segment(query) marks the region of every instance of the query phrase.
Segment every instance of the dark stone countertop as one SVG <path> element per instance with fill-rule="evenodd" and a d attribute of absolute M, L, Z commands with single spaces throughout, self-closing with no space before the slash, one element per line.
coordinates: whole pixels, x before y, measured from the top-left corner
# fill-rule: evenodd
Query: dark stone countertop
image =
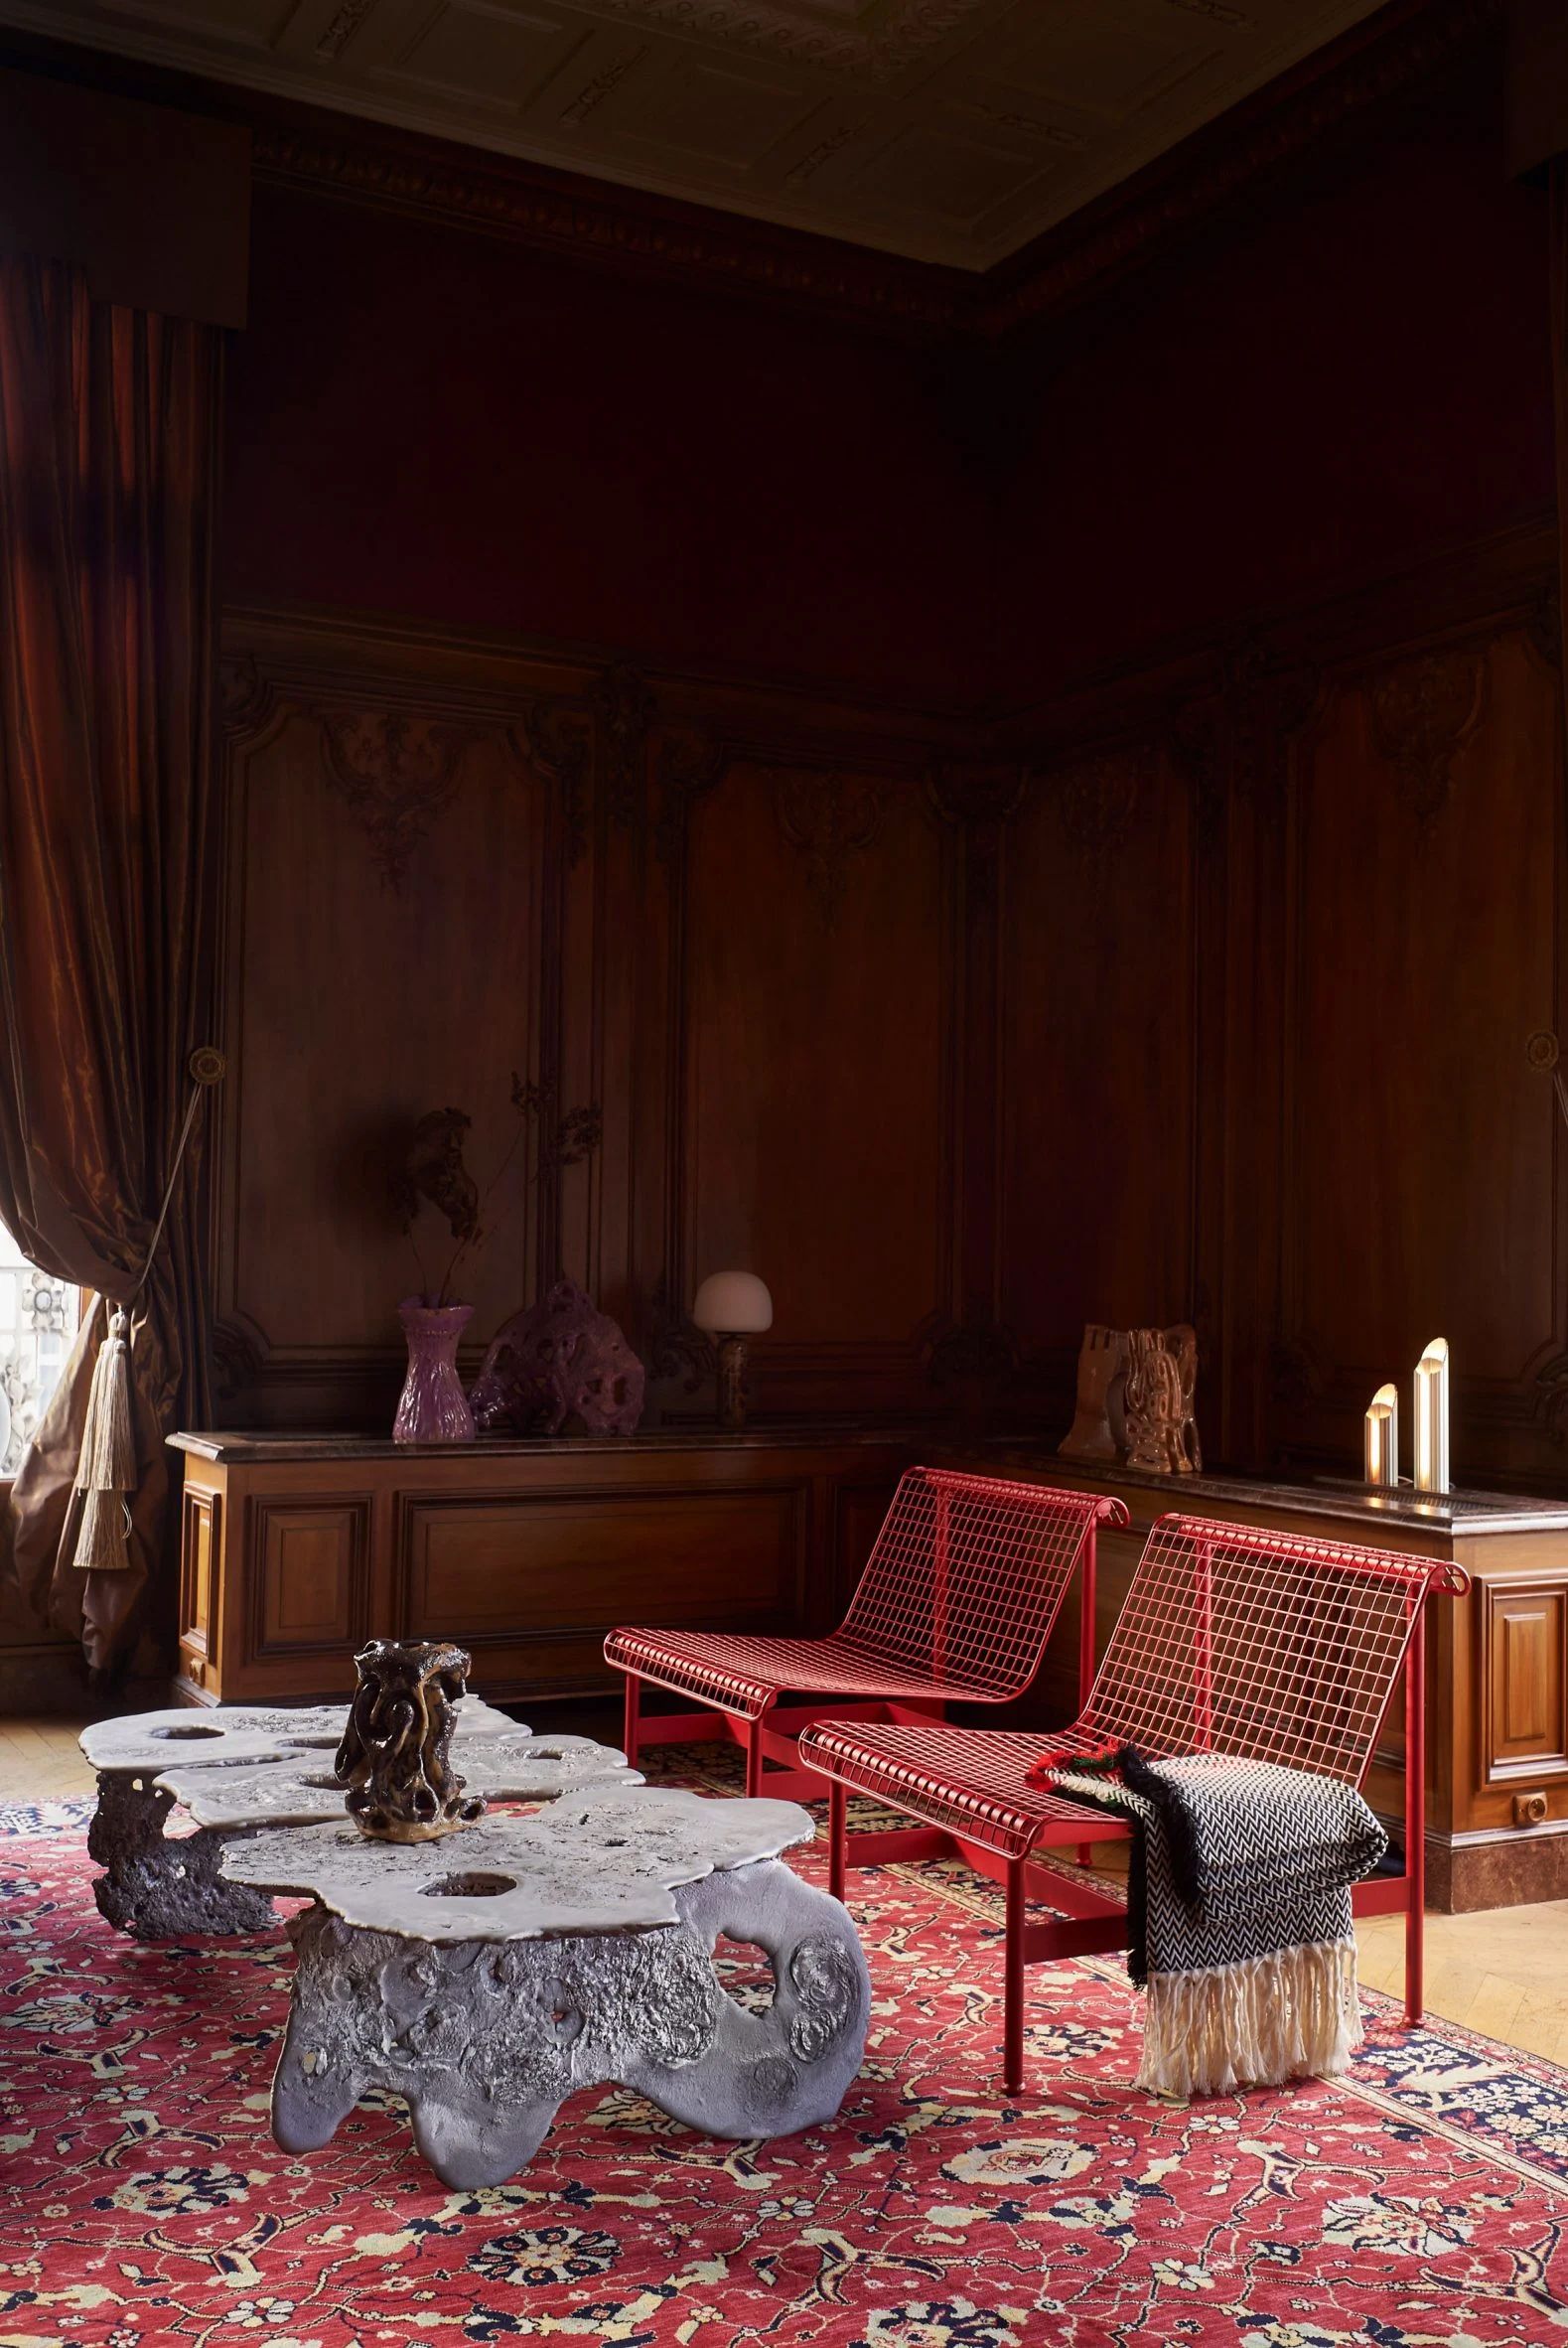
<path fill-rule="evenodd" d="M 1321 1516 L 1372 1533 L 1381 1524 L 1408 1532 L 1426 1530 L 1452 1538 L 1491 1534 L 1568 1531 L 1568 1500 L 1455 1490 L 1443 1495 L 1420 1494 L 1407 1482 L 1394 1491 L 1370 1489 L 1356 1479 L 1321 1477 L 1300 1482 L 1249 1475 L 1209 1474 L 1170 1476 L 1117 1463 L 1059 1458 L 1053 1449 L 1005 1437 L 979 1446 L 991 1471 L 1000 1473 L 1010 1466 L 1044 1479 L 1056 1467 L 1066 1481 L 1124 1493 L 1132 1488 L 1162 1497 L 1166 1509 L 1201 1515 L 1205 1504 Z"/>
<path fill-rule="evenodd" d="M 248 1429 L 176 1431 L 167 1438 L 168 1447 L 216 1463 L 260 1465 L 341 1460 L 524 1458 L 550 1455 L 730 1451 L 899 1446 L 919 1450 L 922 1430 L 907 1423 L 896 1427 L 837 1423 L 768 1425 L 763 1422 L 737 1433 L 703 1425 L 670 1426 L 624 1435 L 568 1435 L 524 1438 L 483 1437 L 471 1443 L 397 1444 L 388 1437 L 350 1431 Z"/>

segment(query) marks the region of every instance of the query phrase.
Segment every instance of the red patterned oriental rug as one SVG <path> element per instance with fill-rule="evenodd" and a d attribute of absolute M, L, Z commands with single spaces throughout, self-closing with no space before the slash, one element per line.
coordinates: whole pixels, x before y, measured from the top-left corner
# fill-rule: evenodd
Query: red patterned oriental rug
<path fill-rule="evenodd" d="M 290 2160 L 267 2130 L 268 2083 L 288 1996 L 285 1941 L 141 1947 L 110 1932 L 94 1911 L 80 1826 L 14 1814 L 0 1846 L 0 2348 L 143 2348 L 143 2343 L 256 2343 L 258 2348 L 442 2348 L 514 2339 L 715 2348 L 746 2340 L 842 2348 L 1568 2348 L 1568 2072 L 1445 2025 L 1406 2036 L 1388 1999 L 1370 1998 L 1370 2041 L 1347 2081 L 1170 2107 L 1135 2092 L 1137 2005 L 1115 1959 L 1035 1973 L 1030 2093 L 1015 2102 L 998 2093 L 1001 1896 L 954 1865 L 906 1866 L 851 1880 L 877 1993 L 866 2067 L 834 2126 L 777 2143 L 721 2143 L 690 2133 L 627 2092 L 588 2091 L 569 2104 L 531 2166 L 503 2189 L 452 2193 L 416 2157 L 400 2106 L 362 2106 L 324 2153 Z M 731 1984 L 742 1997 L 767 1993 L 740 1956 Z"/>

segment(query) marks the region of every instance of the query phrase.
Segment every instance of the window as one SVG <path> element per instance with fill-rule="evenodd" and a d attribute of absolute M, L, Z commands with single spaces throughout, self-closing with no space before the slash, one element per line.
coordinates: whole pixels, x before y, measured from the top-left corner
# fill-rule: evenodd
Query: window
<path fill-rule="evenodd" d="M 38 1270 L 22 1254 L 8 1231 L 0 1223 L 0 1479 L 14 1476 L 67 1359 L 78 1325 L 79 1289 Z"/>

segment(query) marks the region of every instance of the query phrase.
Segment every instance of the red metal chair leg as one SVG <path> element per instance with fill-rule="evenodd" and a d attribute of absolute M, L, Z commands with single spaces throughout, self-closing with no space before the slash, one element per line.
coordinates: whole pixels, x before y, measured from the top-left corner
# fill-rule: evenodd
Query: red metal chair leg
<path fill-rule="evenodd" d="M 1024 2045 L 1026 1982 L 1025 1946 L 1026 1913 L 1026 1862 L 1020 1858 L 1008 1861 L 1005 1890 L 1004 1999 L 1004 2093 L 1019 2097 L 1024 2091 Z"/>
<path fill-rule="evenodd" d="M 1097 1545 L 1095 1525 L 1091 1523 L 1084 1534 L 1079 1588 L 1080 1620 L 1078 1674 L 1078 1711 L 1080 1715 L 1086 1710 L 1094 1680 L 1097 1619 Z M 1088 1869 L 1092 1863 L 1092 1844 L 1086 1841 L 1076 1845 L 1076 1858 L 1079 1866 Z"/>
<path fill-rule="evenodd" d="M 762 1745 L 762 1718 L 747 1721 L 745 1739 L 746 1761 L 746 1793 L 748 1797 L 758 1797 L 762 1791 L 764 1760 Z"/>
<path fill-rule="evenodd" d="M 640 1731 L 640 1699 L 641 1682 L 637 1675 L 628 1672 L 625 1677 L 623 1745 L 628 1765 L 635 1768 L 638 1762 Z"/>
<path fill-rule="evenodd" d="M 836 1779 L 829 1781 L 828 1818 L 828 1844 L 829 1890 L 832 1896 L 841 1901 L 844 1897 L 847 1854 L 846 1792 L 842 1783 Z"/>
<path fill-rule="evenodd" d="M 1425 1613 L 1418 1601 L 1406 1660 L 1405 1786 L 1406 1881 L 1405 2027 L 1415 2027 L 1422 2021 L 1424 2004 L 1425 1752 Z"/>

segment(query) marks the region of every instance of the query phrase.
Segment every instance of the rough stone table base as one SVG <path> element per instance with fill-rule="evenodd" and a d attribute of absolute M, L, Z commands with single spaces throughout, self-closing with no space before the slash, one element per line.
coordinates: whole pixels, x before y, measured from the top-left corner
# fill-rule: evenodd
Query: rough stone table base
<path fill-rule="evenodd" d="M 846 1909 L 773 1858 L 710 1875 L 674 1891 L 678 1922 L 651 1930 L 549 1938 L 432 1942 L 350 1925 L 317 1906 L 290 1922 L 298 1959 L 290 2019 L 272 2090 L 273 2131 L 291 2154 L 323 2147 L 367 2089 L 387 2089 L 407 2102 L 419 2150 L 446 2185 L 470 2189 L 501 2183 L 532 2158 L 562 2102 L 575 2090 L 614 2081 L 641 2092 L 672 2118 L 713 2134 L 745 2139 L 790 2133 L 832 2119 L 861 2064 L 871 1989 L 864 1957 Z M 724 1990 L 711 1960 L 719 1934 L 764 1948 L 776 1976 L 772 2004 L 749 2011 Z"/>
<path fill-rule="evenodd" d="M 186 1836 L 165 1838 L 164 1826 L 175 1799 L 154 1786 L 143 1772 L 105 1769 L 99 1772 L 97 1806 L 88 1829 L 88 1854 L 105 1872 L 93 1881 L 93 1894 L 99 1912 L 110 1925 L 140 1939 L 159 1940 L 194 1935 L 249 1934 L 267 1930 L 277 1920 L 272 1901 L 265 1893 L 224 1878 L 218 1871 L 220 1859 L 233 1834 L 202 1829 Z"/>

